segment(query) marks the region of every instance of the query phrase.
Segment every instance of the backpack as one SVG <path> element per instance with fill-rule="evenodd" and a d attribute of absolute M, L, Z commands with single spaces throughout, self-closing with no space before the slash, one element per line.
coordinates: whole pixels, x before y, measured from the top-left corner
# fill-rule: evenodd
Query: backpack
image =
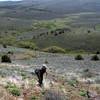
<path fill-rule="evenodd" d="M 39 70 L 39 68 L 37 68 L 34 70 L 35 74 L 38 74 Z"/>

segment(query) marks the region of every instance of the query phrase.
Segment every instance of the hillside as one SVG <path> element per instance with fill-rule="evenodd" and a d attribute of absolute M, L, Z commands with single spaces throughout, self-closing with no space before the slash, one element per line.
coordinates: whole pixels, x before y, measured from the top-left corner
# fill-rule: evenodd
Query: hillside
<path fill-rule="evenodd" d="M 0 1 L 0 100 L 100 100 L 100 0 L 42 0 L 22 0 L 18 1 Z M 45 70 L 48 72 L 43 76 L 43 84 L 41 87 L 39 84 L 42 78 L 42 75 Z M 35 72 L 35 69 L 41 69 L 41 70 L 37 70 L 38 78 Z M 46 68 L 42 69 L 41 68 Z"/>
<path fill-rule="evenodd" d="M 80 61 L 75 60 L 74 57 L 77 55 L 67 54 L 56 54 L 48 53 L 33 51 L 27 49 L 17 48 L 9 46 L 6 49 L 4 48 L 0 45 L 0 57 L 5 54 L 10 56 L 12 63 L 1 63 L 1 60 L 0 63 L 0 96 L 2 99 L 3 100 L 56 100 L 99 100 L 100 98 L 100 75 L 99 71 L 100 69 L 99 64 L 100 66 L 100 61 L 91 61 L 90 59 L 93 55 L 94 54 L 87 55 L 89 54 L 83 54 L 84 60 Z M 35 67 L 36 68 L 40 68 L 41 67 L 43 63 L 47 63 L 47 64 L 49 68 L 47 71 L 50 75 L 47 76 L 47 78 L 44 74 L 44 85 L 42 88 L 38 86 L 38 83 L 37 78 L 34 72 Z M 8 52 L 13 52 L 13 54 L 9 53 L 8 55 Z M 99 56 L 100 58 L 100 55 L 98 55 Z M 88 71 L 87 69 L 88 67 Z"/>
<path fill-rule="evenodd" d="M 99 25 L 100 19 L 100 1 L 98 0 L 88 0 L 76 0 L 76 2 L 73 2 L 73 0 L 47 0 L 22 0 L 24 1 L 10 2 L 11 1 L 5 2 L 0 2 L 0 22 L 3 24 L 0 24 L 0 39 L 1 43 L 6 41 L 6 44 L 11 45 L 15 45 L 18 43 L 16 42 L 24 41 L 28 41 L 35 42 L 37 46 L 41 49 L 42 49 L 49 46 L 54 46 L 54 45 L 62 47 L 69 51 L 69 50 L 80 49 L 87 51 L 98 51 L 100 50 L 99 41 L 100 43 L 99 37 L 100 37 L 99 33 L 100 29 L 100 23 Z M 66 31 L 64 33 L 64 34 L 59 35 L 56 30 L 60 30 L 58 29 Z M 45 35 L 48 34 L 49 32 L 49 35 Z"/>

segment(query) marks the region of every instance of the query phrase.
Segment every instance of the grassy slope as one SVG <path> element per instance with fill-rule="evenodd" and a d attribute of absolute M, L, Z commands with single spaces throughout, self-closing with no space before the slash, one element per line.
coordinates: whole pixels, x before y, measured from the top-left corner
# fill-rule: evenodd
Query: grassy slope
<path fill-rule="evenodd" d="M 72 99 L 79 100 L 86 100 L 88 99 L 87 94 L 87 90 L 89 94 L 91 99 L 96 99 L 98 98 L 99 100 L 100 86 L 100 85 L 98 85 L 94 86 L 89 84 L 90 85 L 81 82 L 69 80 L 66 79 L 67 75 L 66 77 L 62 75 L 54 75 L 52 76 L 53 78 L 52 82 L 47 81 L 50 79 L 45 80 L 44 85 L 45 83 L 44 87 L 45 86 L 44 88 L 40 88 L 37 84 L 37 81 L 35 76 L 31 77 L 34 79 L 31 79 L 25 78 L 25 76 L 27 73 L 24 74 L 24 71 L 19 73 L 24 76 L 22 76 L 22 79 L 19 75 L 19 80 L 17 80 L 17 77 L 13 78 L 9 77 L 6 79 L 6 77 L 4 78 L 0 77 L 1 81 L 0 91 L 0 95 L 2 98 L 6 98 L 3 100 L 12 100 L 16 99 L 21 98 L 25 100 L 49 100 L 47 99 L 42 99 L 43 97 L 46 98 L 45 97 L 49 98 L 53 98 L 52 100 L 55 100 L 59 95 L 59 99 L 63 94 L 63 98 L 64 96 L 69 100 L 74 100 Z M 11 90 L 13 89 L 17 89 L 15 88 L 19 89 L 20 87 L 20 94 L 19 96 L 13 95 L 12 96 Z M 5 67 L 9 67 L 6 65 L 7 66 L 3 65 L 4 66 L 0 65 L 1 71 L 3 66 L 3 68 Z M 12 68 L 13 67 L 14 70 L 13 71 L 15 70 L 14 67 L 16 67 L 17 66 L 12 67 L 14 66 L 10 67 Z M 58 89 L 60 92 L 60 94 L 58 94 Z M 5 83 L 2 82 L 5 80 Z M 51 92 L 47 92 L 49 91 L 51 90 Z M 10 70 L 8 71 L 12 71 L 12 70 Z M 8 83 L 9 81 L 9 85 Z M 53 96 L 54 94 L 54 97 Z"/>
<path fill-rule="evenodd" d="M 77 35 L 71 34 L 67 34 L 66 32 L 66 34 L 54 37 L 52 36 L 50 36 L 44 39 L 40 39 L 35 41 L 36 44 L 41 48 L 43 48 L 54 45 L 55 46 L 56 45 L 62 47 L 67 49 L 65 50 L 71 50 L 80 49 L 88 51 L 89 49 L 89 51 L 100 50 L 100 45 L 99 47 L 100 39 L 99 40 L 100 36 L 99 34 L 95 35 L 94 34 L 90 35 L 84 34 L 85 35 L 81 34 L 80 35 L 78 34 L 79 35 L 75 34 Z"/>

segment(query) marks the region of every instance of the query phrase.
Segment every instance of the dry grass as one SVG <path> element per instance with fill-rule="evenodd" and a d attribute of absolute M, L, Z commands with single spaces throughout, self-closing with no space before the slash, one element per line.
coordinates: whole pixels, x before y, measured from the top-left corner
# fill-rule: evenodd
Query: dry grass
<path fill-rule="evenodd" d="M 30 59 L 31 57 L 29 55 L 19 54 L 21 55 L 17 55 L 16 54 L 15 59 L 22 60 Z"/>

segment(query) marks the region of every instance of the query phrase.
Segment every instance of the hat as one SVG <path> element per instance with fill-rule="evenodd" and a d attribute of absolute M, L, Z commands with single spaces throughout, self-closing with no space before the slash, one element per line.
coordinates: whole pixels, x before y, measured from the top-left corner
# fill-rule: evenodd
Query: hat
<path fill-rule="evenodd" d="M 42 67 L 45 67 L 47 69 L 48 68 L 46 64 L 43 64 Z"/>

